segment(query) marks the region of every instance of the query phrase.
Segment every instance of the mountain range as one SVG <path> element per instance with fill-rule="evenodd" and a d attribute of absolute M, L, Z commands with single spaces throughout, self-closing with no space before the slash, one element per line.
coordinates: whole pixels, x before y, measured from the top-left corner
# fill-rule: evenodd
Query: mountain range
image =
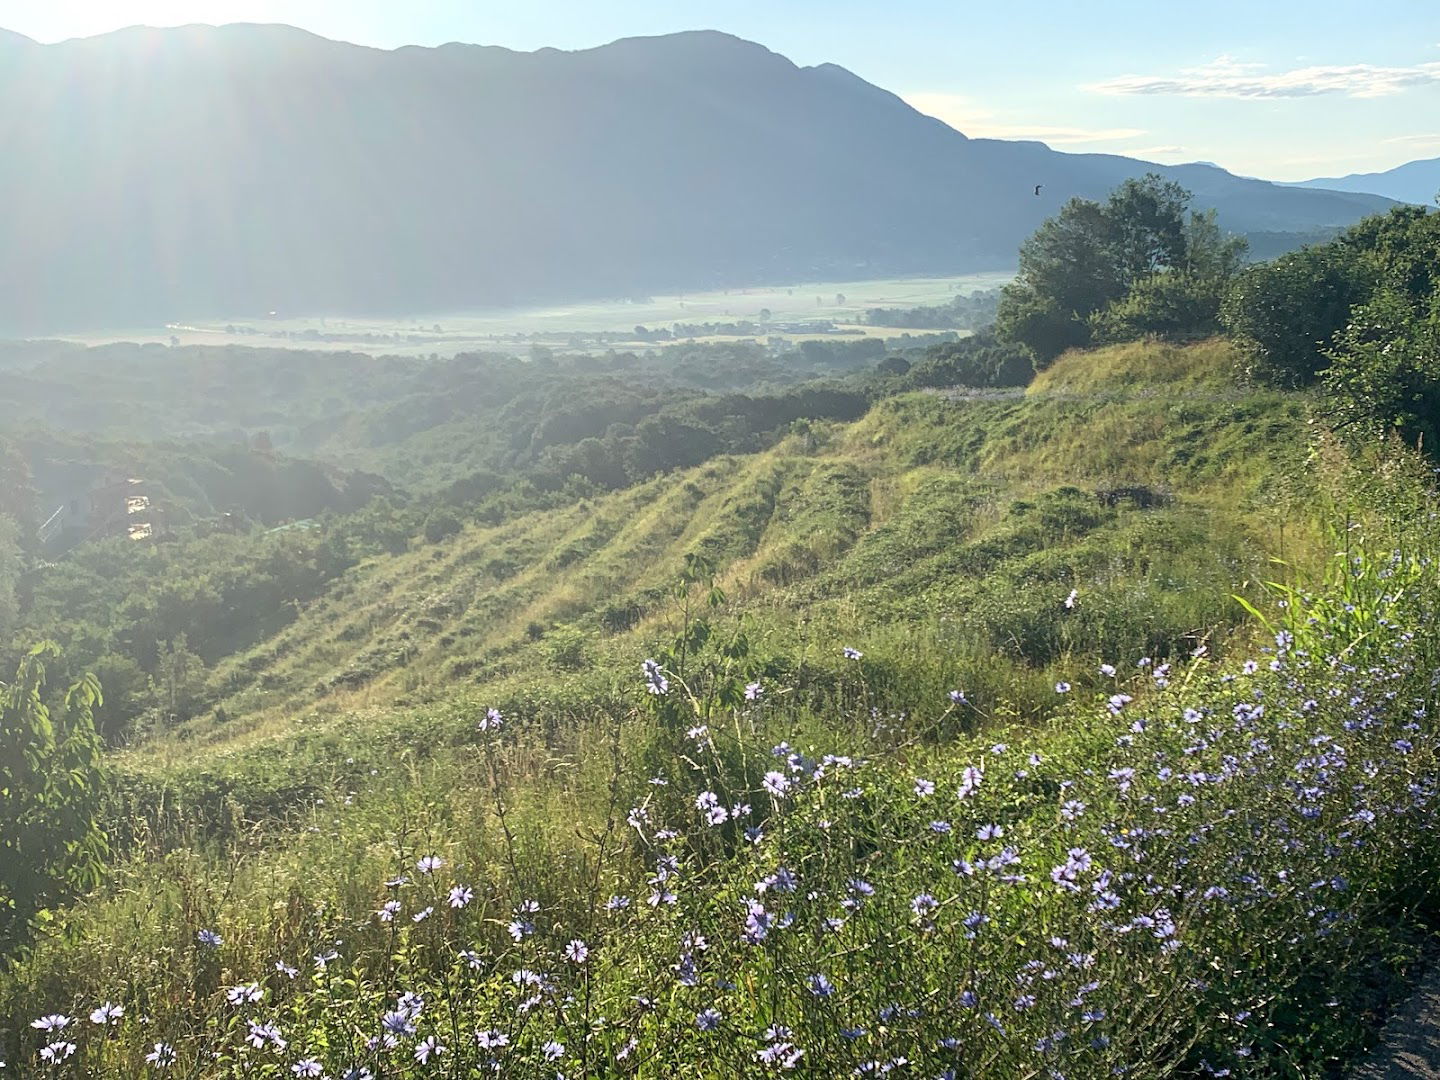
<path fill-rule="evenodd" d="M 1160 166 L 1118 156 L 1058 153 L 1040 143 L 971 139 L 837 65 L 801 67 L 759 45 L 710 30 L 621 40 L 591 50 L 522 52 L 464 44 L 380 50 L 336 42 L 284 25 L 131 29 L 47 46 L 0 31 L 0 298 L 0 334 L 141 325 L 159 320 L 280 313 L 439 313 L 515 303 L 776 282 L 975 270 L 1013 266 L 1018 243 L 1071 196 L 1099 197 L 1123 179 L 1153 170 L 1180 181 L 1230 229 L 1251 234 L 1261 248 L 1290 246 L 1391 205 L 1375 195 L 1282 186 L 1238 177 L 1210 165 Z"/>
<path fill-rule="evenodd" d="M 1440 196 L 1440 158 L 1412 161 L 1383 172 L 1350 174 L 1342 177 L 1319 178 L 1302 182 L 1298 186 L 1374 194 L 1398 201 L 1432 206 Z"/>

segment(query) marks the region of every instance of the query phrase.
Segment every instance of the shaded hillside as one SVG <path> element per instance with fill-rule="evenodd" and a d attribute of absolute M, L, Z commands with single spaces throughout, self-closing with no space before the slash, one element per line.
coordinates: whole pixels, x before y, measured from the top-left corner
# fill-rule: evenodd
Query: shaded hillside
<path fill-rule="evenodd" d="M 20 168 L 0 172 L 0 330 L 23 330 L 276 311 L 380 312 L 452 310 L 548 297 L 605 296 L 756 281 L 975 269 L 1010 265 L 1018 242 L 1071 195 L 1098 197 L 1123 178 L 1155 169 L 1182 182 L 1232 230 L 1309 235 L 1384 208 L 1376 197 L 1283 188 L 1198 165 L 1165 168 L 1114 156 L 1059 154 L 1040 144 L 970 139 L 833 64 L 803 69 L 758 45 L 710 31 L 622 41 L 586 51 L 521 53 L 470 44 L 382 51 L 333 42 L 282 25 L 123 31 L 44 47 L 13 35 L 0 44 L 0 141 Z"/>

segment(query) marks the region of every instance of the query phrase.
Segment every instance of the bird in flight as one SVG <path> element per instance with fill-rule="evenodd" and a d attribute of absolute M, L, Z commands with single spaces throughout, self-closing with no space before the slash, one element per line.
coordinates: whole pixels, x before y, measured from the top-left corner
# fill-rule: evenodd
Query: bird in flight
<path fill-rule="evenodd" d="M 1035 196 L 1039 197 L 1041 193 L 1041 190 L 1044 184 L 1036 184 L 1034 190 Z"/>

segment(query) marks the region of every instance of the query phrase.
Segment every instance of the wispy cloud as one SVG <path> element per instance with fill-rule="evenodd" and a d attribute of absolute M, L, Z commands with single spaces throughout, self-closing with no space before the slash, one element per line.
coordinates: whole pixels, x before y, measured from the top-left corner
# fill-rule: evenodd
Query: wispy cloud
<path fill-rule="evenodd" d="M 1145 134 L 1144 129 L 1116 127 L 1112 128 L 1073 126 L 1019 121 L 1013 118 L 1003 118 L 964 95 L 936 92 L 916 92 L 902 95 L 905 101 L 919 111 L 938 119 L 971 137 L 1040 141 L 1048 144 L 1074 145 L 1130 139 Z"/>
<path fill-rule="evenodd" d="M 1396 144 L 1415 147 L 1440 147 L 1440 133 L 1434 134 L 1416 134 L 1391 137 L 1382 141 L 1388 144 Z"/>
<path fill-rule="evenodd" d="M 1372 98 L 1393 95 L 1415 86 L 1440 83 L 1440 62 L 1428 62 L 1405 67 L 1388 67 L 1365 64 L 1300 67 L 1285 71 L 1266 72 L 1263 64 L 1245 63 L 1223 55 L 1208 64 L 1165 75 L 1127 75 L 1085 86 L 1088 90 L 1111 95 L 1170 95 L 1253 99 L 1305 97 L 1332 94 L 1361 98 Z"/>

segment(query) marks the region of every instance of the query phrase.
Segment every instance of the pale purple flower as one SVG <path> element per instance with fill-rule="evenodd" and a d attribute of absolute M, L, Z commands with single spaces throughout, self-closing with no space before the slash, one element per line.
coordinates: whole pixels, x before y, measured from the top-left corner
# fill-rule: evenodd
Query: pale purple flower
<path fill-rule="evenodd" d="M 124 1006 L 106 1001 L 88 1015 L 92 1023 L 103 1026 L 119 1023 L 125 1012 Z"/>
<path fill-rule="evenodd" d="M 474 896 L 473 889 L 468 886 L 458 884 L 450 889 L 448 896 L 448 902 L 450 907 L 457 909 L 463 908 L 472 902 Z"/>
<path fill-rule="evenodd" d="M 169 1044 L 161 1042 L 155 1042 L 151 1051 L 145 1055 L 146 1062 L 157 1068 L 166 1068 L 175 1063 L 177 1055 L 173 1047 Z"/>

